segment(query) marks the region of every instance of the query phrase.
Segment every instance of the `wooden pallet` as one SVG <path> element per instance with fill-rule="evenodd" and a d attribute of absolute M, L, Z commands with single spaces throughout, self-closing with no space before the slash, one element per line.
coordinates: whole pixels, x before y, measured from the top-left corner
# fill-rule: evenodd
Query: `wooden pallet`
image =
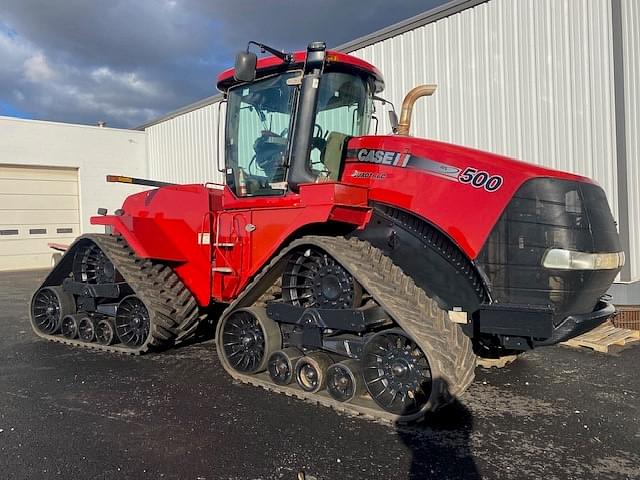
<path fill-rule="evenodd" d="M 575 348 L 587 348 L 604 353 L 609 353 L 613 350 L 618 350 L 623 347 L 635 342 L 640 342 L 640 331 L 614 327 L 611 322 L 606 322 L 600 326 L 582 335 L 561 343 L 563 345 Z"/>

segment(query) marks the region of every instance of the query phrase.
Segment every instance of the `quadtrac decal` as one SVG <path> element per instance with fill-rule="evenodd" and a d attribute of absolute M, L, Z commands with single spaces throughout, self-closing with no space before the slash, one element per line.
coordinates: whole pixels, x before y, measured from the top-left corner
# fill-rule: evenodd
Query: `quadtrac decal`
<path fill-rule="evenodd" d="M 423 157 L 419 157 L 406 153 L 392 151 L 363 149 L 348 150 L 347 157 L 364 163 L 370 163 L 405 168 L 412 168 L 424 171 L 442 178 L 471 186 L 478 189 L 482 188 L 488 192 L 494 192 L 500 189 L 503 183 L 503 177 L 496 175 L 471 167 L 467 167 L 463 169 Z M 384 174 L 375 174 L 367 175 L 363 172 L 356 171 L 351 175 L 357 178 L 366 178 L 381 179 L 385 178 Z"/>

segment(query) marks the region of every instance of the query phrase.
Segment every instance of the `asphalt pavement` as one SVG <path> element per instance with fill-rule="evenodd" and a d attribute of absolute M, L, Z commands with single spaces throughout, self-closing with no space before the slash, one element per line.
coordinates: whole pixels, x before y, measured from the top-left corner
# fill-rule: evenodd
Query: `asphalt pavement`
<path fill-rule="evenodd" d="M 28 323 L 28 299 L 45 272 L 0 273 L 0 479 L 295 479 L 300 470 L 309 478 L 328 479 L 486 478 L 491 479 L 640 479 L 640 346 L 634 346 L 612 356 L 554 346 L 527 353 L 515 363 L 501 370 L 477 369 L 476 382 L 456 404 L 415 427 L 400 429 L 342 415 L 321 407 L 235 383 L 220 368 L 211 339 L 158 354 L 136 357 L 75 349 L 35 338 Z"/>

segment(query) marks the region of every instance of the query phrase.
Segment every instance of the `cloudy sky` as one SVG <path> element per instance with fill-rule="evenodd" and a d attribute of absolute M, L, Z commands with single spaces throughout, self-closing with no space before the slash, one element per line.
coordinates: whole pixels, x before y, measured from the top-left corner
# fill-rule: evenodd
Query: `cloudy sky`
<path fill-rule="evenodd" d="M 0 115 L 89 124 L 105 121 L 111 126 L 131 127 L 215 93 L 215 76 L 223 69 L 231 65 L 236 51 L 242 49 L 250 38 L 283 49 L 302 49 L 311 40 L 325 40 L 330 48 L 422 12 L 446 1 L 442 0 L 327 0 L 313 2 L 306 0 L 106 0 L 0 0 Z"/>

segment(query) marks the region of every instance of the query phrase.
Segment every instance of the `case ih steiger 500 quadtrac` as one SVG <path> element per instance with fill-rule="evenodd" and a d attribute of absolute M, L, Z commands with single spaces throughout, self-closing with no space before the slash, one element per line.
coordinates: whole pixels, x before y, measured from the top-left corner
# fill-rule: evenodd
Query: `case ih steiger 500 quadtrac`
<path fill-rule="evenodd" d="M 614 307 L 602 299 L 624 262 L 616 228 L 603 190 L 587 178 L 542 168 L 484 152 L 409 136 L 412 107 L 418 97 L 433 94 L 434 86 L 415 87 L 406 97 L 393 135 L 368 135 L 375 97 L 383 88 L 383 77 L 375 67 L 355 57 L 325 50 L 324 43 L 311 43 L 306 51 L 288 55 L 256 43 L 274 56 L 259 59 L 247 50 L 237 56 L 235 68 L 221 73 L 217 85 L 226 97 L 225 185 L 174 185 L 122 177 L 109 179 L 159 187 L 130 196 L 114 214 L 94 217 L 91 223 L 106 226 L 108 233 L 83 235 L 70 248 L 33 297 L 31 307 L 32 326 L 40 337 L 73 345 L 137 354 L 187 340 L 214 305 L 228 305 L 217 322 L 216 345 L 221 364 L 235 379 L 356 414 L 400 422 L 417 420 L 462 394 L 473 379 L 477 356 L 497 357 L 563 341 L 595 327 L 614 313 Z"/>

